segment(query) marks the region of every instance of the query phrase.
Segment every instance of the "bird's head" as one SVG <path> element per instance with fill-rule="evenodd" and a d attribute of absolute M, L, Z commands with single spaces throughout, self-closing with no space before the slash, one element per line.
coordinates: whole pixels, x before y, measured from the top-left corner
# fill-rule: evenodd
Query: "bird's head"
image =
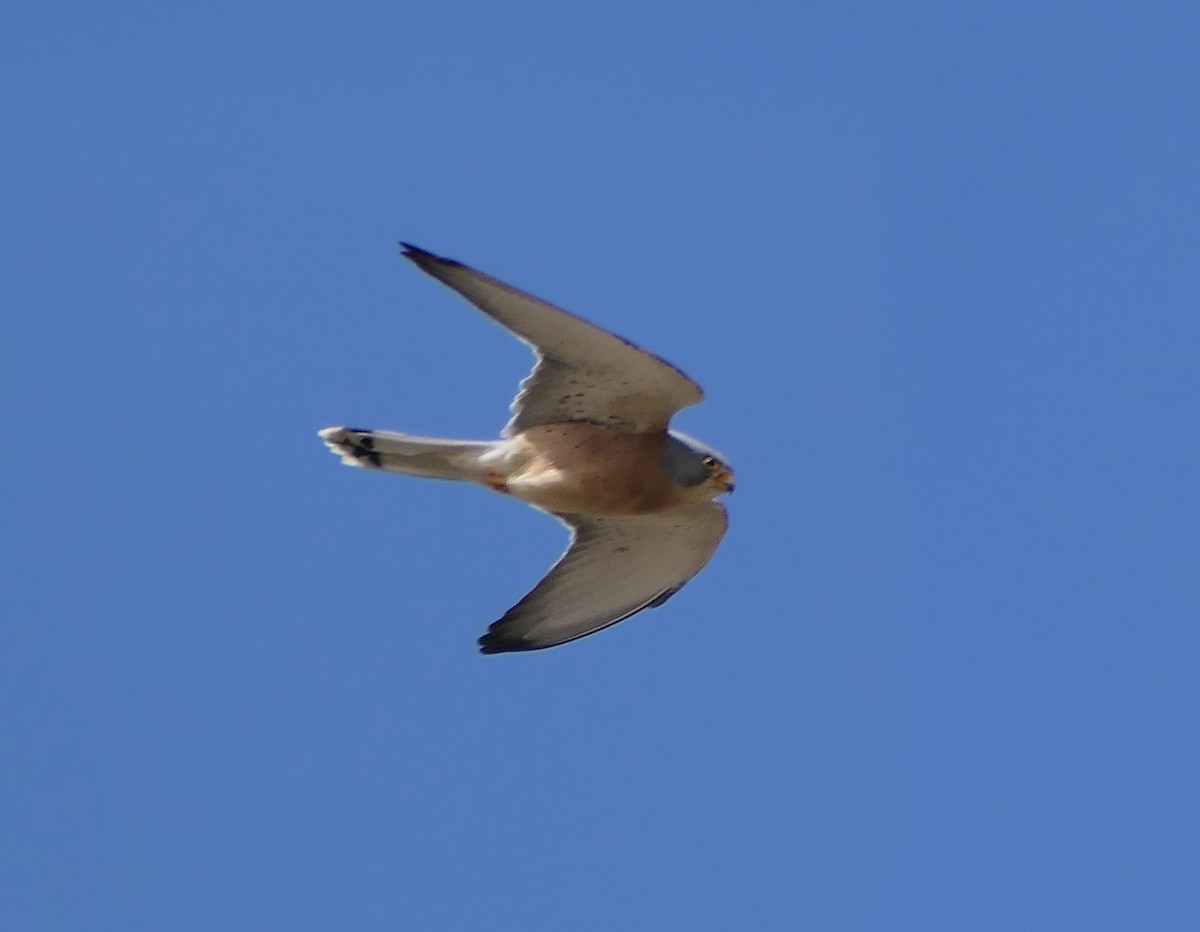
<path fill-rule="evenodd" d="M 712 496 L 734 491 L 733 471 L 720 454 L 696 440 L 678 432 L 670 431 L 662 459 L 664 470 L 673 482 L 684 487 L 703 487 Z"/>

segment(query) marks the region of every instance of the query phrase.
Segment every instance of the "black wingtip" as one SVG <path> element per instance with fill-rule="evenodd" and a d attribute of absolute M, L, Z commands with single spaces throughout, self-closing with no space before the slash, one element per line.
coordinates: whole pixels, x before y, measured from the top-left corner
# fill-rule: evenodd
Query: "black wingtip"
<path fill-rule="evenodd" d="M 439 257 L 419 247 L 407 242 L 401 241 L 399 244 L 401 251 L 401 255 L 416 262 L 423 260 L 437 260 Z"/>
<path fill-rule="evenodd" d="M 512 642 L 502 638 L 485 635 L 478 639 L 480 653 L 486 655 L 517 651 L 528 649 L 522 647 L 520 642 Z"/>
<path fill-rule="evenodd" d="M 554 645 L 531 643 L 500 628 L 492 627 L 482 636 L 477 641 L 481 653 L 485 655 L 512 652 L 525 652 L 542 649 Z"/>
<path fill-rule="evenodd" d="M 411 261 L 424 271 L 438 278 L 435 269 L 445 267 L 463 267 L 461 263 L 455 260 L 440 256 L 412 244 L 400 241 L 401 255 Z"/>

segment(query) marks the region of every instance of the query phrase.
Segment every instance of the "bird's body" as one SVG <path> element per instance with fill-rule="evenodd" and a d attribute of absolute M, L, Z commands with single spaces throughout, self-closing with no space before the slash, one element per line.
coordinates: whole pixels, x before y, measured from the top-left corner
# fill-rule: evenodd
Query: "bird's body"
<path fill-rule="evenodd" d="M 611 516 L 644 514 L 697 503 L 712 497 L 672 483 L 659 466 L 667 440 L 664 435 L 624 433 L 590 423 L 566 422 L 528 428 L 517 435 L 501 454 L 514 467 L 506 482 L 507 491 L 520 500 L 551 513 L 585 513 Z"/>
<path fill-rule="evenodd" d="M 419 476 L 474 482 L 553 514 L 572 529 L 572 545 L 546 577 L 479 640 L 484 652 L 538 649 L 576 639 L 666 600 L 707 563 L 725 531 L 725 509 L 711 500 L 733 488 L 731 471 L 713 451 L 666 427 L 673 411 L 703 398 L 698 386 L 673 367 L 616 336 L 470 268 L 406 245 L 405 255 L 532 346 L 539 360 L 513 403 L 514 416 L 496 441 L 459 441 L 414 437 L 400 433 L 336 427 L 320 431 L 321 437 L 347 464 Z"/>

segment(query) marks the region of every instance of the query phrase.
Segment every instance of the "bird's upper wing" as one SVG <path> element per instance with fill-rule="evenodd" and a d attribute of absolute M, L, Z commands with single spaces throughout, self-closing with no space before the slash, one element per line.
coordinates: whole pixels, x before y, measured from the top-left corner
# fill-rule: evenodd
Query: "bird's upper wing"
<path fill-rule="evenodd" d="M 727 516 L 724 507 L 714 501 L 682 509 L 643 516 L 608 517 L 560 515 L 560 519 L 573 530 L 569 548 L 536 587 L 488 629 L 479 642 L 483 653 L 531 650 L 554 646 L 586 635 L 623 620 L 646 608 L 661 605 L 702 569 L 714 553 L 727 528 Z"/>
<path fill-rule="evenodd" d="M 676 410 L 699 403 L 704 395 L 697 384 L 670 364 L 627 341 L 554 306 L 458 262 L 440 257 L 408 244 L 401 244 L 405 255 L 421 269 L 454 290 L 533 349 L 537 359 L 533 372 L 523 381 L 512 405 L 513 415 L 503 433 L 508 437 L 535 425 L 568 421 L 589 421 L 617 429 L 646 432 L 664 429 Z"/>

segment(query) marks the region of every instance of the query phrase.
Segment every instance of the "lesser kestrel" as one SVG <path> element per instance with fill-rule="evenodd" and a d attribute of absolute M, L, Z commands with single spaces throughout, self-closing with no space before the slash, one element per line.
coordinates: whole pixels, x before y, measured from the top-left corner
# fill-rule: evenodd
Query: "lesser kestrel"
<path fill-rule="evenodd" d="M 542 649 L 578 639 L 668 600 L 710 560 L 727 528 L 726 509 L 713 499 L 733 489 L 732 470 L 716 452 L 667 427 L 674 412 L 703 400 L 701 388 L 674 366 L 613 334 L 463 264 L 402 243 L 403 255 L 530 346 L 537 360 L 511 405 L 513 416 L 496 441 L 458 441 L 416 437 L 389 431 L 331 427 L 320 431 L 321 439 L 349 465 L 419 476 L 474 482 L 552 514 L 572 530 L 569 547 L 541 581 L 478 639 L 483 653 Z"/>

